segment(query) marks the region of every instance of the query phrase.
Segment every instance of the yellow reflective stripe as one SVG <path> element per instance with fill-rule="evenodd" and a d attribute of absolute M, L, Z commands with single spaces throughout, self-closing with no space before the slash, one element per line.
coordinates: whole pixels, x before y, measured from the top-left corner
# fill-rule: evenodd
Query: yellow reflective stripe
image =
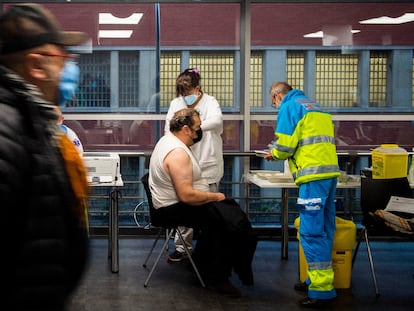
<path fill-rule="evenodd" d="M 334 289 L 333 283 L 334 281 L 334 272 L 331 268 L 326 270 L 308 270 L 308 275 L 310 280 L 310 284 L 308 289 L 311 291 L 330 291 Z"/>

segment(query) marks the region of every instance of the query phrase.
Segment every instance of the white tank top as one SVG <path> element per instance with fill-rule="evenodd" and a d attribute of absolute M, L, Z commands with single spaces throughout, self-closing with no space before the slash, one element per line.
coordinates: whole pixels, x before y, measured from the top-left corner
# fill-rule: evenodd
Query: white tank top
<path fill-rule="evenodd" d="M 153 204 L 155 208 L 165 207 L 177 203 L 179 200 L 169 175 L 164 169 L 163 162 L 166 156 L 173 150 L 179 148 L 184 149 L 191 159 L 193 168 L 193 188 L 202 191 L 209 191 L 209 188 L 207 180 L 201 177 L 201 169 L 195 157 L 189 148 L 184 143 L 171 133 L 168 133 L 161 138 L 156 145 L 152 153 L 150 161 L 149 178 L 149 184 L 152 196 Z"/>

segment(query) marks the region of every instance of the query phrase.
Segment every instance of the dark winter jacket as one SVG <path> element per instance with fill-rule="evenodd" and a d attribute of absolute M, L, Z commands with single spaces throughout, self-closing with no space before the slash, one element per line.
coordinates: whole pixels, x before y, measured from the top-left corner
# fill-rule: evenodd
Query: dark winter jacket
<path fill-rule="evenodd" d="M 75 199 L 56 140 L 56 116 L 51 103 L 44 100 L 36 87 L 26 84 L 22 79 L 0 65 L 0 175 L 1 237 L 2 256 L 4 260 L 2 279 L 3 289 L 1 303 L 7 310 L 62 310 L 65 301 L 80 279 L 86 264 L 88 255 L 88 241 L 86 229 L 81 226 L 71 207 Z"/>

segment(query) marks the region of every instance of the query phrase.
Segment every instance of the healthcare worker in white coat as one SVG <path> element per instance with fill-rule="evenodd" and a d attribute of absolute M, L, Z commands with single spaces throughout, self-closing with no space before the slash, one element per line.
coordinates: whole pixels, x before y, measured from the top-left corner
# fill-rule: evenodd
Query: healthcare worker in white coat
<path fill-rule="evenodd" d="M 166 118 L 165 127 L 165 133 L 169 133 L 169 123 L 175 112 L 185 108 L 193 108 L 199 111 L 201 120 L 202 137 L 200 142 L 192 146 L 191 148 L 200 165 L 202 172 L 202 177 L 206 179 L 209 185 L 211 192 L 218 192 L 220 182 L 223 176 L 224 171 L 223 148 L 223 143 L 221 135 L 223 131 L 223 125 L 222 112 L 219 104 L 216 98 L 202 91 L 200 82 L 201 78 L 199 71 L 195 68 L 190 68 L 183 71 L 176 80 L 176 98 L 171 101 Z M 168 255 L 167 262 L 179 262 L 187 256 L 177 234 L 175 235 L 175 251 Z M 192 251 L 193 228 L 180 227 L 180 231 L 190 252 Z"/>

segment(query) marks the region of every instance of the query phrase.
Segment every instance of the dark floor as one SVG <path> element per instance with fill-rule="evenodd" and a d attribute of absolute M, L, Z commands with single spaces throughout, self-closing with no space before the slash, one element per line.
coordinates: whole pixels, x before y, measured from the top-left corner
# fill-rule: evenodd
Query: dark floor
<path fill-rule="evenodd" d="M 194 274 L 182 263 L 169 265 L 163 257 L 147 288 L 142 287 L 148 272 L 142 265 L 153 240 L 144 238 L 122 238 L 119 242 L 119 273 L 111 273 L 108 258 L 107 239 L 96 238 L 91 241 L 92 255 L 90 265 L 84 279 L 68 305 L 68 311 L 82 311 L 91 310 L 96 311 L 165 310 L 171 311 L 180 310 L 207 310 L 211 311 L 228 310 L 259 310 L 287 310 L 292 311 L 302 309 L 296 302 L 304 295 L 293 290 L 293 286 L 298 278 L 298 241 L 289 241 L 289 260 L 281 260 L 280 254 L 281 246 L 280 241 L 259 241 L 253 264 L 255 276 L 255 287 L 242 286 L 236 277 L 231 281 L 242 290 L 242 298 L 226 298 L 209 289 L 202 288 Z M 376 298 L 372 281 L 365 245 L 361 245 L 352 273 L 352 284 L 350 289 L 338 290 L 338 298 L 329 310 L 414 310 L 414 243 L 406 242 L 377 242 L 371 243 L 381 297 Z"/>

